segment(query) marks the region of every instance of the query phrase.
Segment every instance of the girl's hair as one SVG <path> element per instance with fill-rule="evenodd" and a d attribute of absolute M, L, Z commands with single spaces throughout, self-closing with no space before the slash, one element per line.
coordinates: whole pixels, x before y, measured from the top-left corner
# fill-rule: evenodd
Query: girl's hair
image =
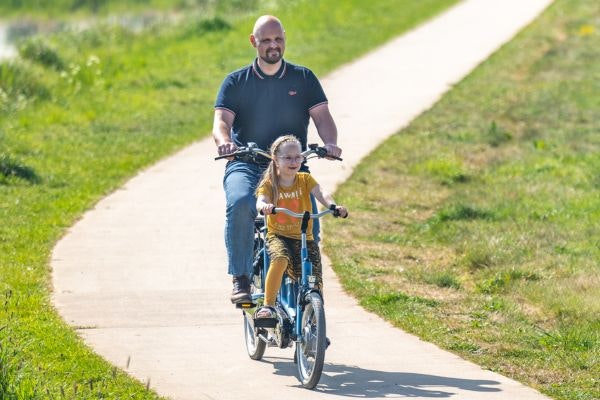
<path fill-rule="evenodd" d="M 286 143 L 297 143 L 301 149 L 301 143 L 298 138 L 292 135 L 285 135 L 276 139 L 271 145 L 270 150 L 270 154 L 272 158 L 267 168 L 264 172 L 257 188 L 266 185 L 270 185 L 272 193 L 272 203 L 277 205 L 278 197 L 279 196 L 278 189 L 279 183 L 275 158 L 281 146 Z"/>

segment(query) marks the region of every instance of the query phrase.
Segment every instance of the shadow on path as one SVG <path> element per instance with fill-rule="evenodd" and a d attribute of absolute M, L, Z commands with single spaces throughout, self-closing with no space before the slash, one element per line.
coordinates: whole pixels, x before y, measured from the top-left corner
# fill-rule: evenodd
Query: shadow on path
<path fill-rule="evenodd" d="M 389 396 L 423 398 L 448 398 L 459 394 L 452 391 L 439 390 L 438 388 L 456 388 L 462 391 L 491 392 L 498 392 L 502 390 L 497 387 L 490 387 L 490 385 L 500 385 L 498 381 L 488 380 L 465 379 L 406 372 L 390 372 L 365 369 L 354 366 L 326 363 L 320 382 L 315 390 L 328 394 L 342 396 L 362 398 L 381 398 Z M 293 361 L 279 358 L 267 358 L 263 361 L 273 364 L 276 375 L 297 376 L 296 366 Z"/>

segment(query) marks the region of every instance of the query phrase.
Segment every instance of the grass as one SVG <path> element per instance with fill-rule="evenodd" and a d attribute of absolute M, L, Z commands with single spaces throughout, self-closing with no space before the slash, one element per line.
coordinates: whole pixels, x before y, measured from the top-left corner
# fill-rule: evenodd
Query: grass
<path fill-rule="evenodd" d="M 210 0 L 193 0 L 189 1 L 183 0 L 179 1 L 167 0 L 56 0 L 49 1 L 31 0 L 7 0 L 0 3 L 0 13 L 4 16 L 24 16 L 40 18 L 64 17 L 98 15 L 109 15 L 127 12 L 154 12 L 158 10 L 163 11 L 187 11 L 200 8 L 210 8 L 214 6 Z M 247 2 L 254 6 L 259 2 L 255 1 L 228 0 L 222 2 L 221 7 L 229 9 L 235 7 L 247 7 Z"/>
<path fill-rule="evenodd" d="M 477 69 L 432 108 L 370 155 L 355 171 L 350 180 L 335 194 L 339 202 L 348 206 L 353 219 L 327 224 L 327 250 L 345 287 L 358 298 L 363 306 L 380 314 L 402 328 L 488 368 L 534 387 L 555 399 L 600 399 L 600 178 L 600 142 L 598 132 L 600 110 L 600 3 L 574 0 L 558 0 L 536 22 Z"/>
<path fill-rule="evenodd" d="M 251 9 L 243 9 L 241 14 L 211 14 L 202 19 L 183 19 L 176 24 L 155 25 L 137 34 L 118 26 L 103 25 L 78 33 L 64 32 L 20 43 L 20 60 L 0 65 L 0 276 L 0 399 L 67 398 L 120 398 L 149 399 L 159 397 L 121 370 L 115 369 L 90 351 L 56 313 L 52 305 L 49 261 L 52 248 L 69 227 L 99 199 L 117 188 L 138 171 L 210 132 L 214 99 L 218 86 L 226 73 L 250 62 L 255 54 L 246 41 L 256 15 L 275 11 L 284 21 L 288 34 L 287 59 L 309 66 L 320 76 L 450 6 L 454 1 L 442 0 L 412 1 L 382 0 L 368 4 L 357 0 L 340 3 L 332 0 L 321 0 L 316 6 L 311 2 L 280 2 L 268 7 L 262 2 L 243 2 Z M 69 2 L 56 1 L 50 15 L 63 15 Z M 15 0 L 6 4 L 22 5 L 20 12 L 33 3 Z M 229 4 L 233 9 L 240 3 L 232 0 Z"/>

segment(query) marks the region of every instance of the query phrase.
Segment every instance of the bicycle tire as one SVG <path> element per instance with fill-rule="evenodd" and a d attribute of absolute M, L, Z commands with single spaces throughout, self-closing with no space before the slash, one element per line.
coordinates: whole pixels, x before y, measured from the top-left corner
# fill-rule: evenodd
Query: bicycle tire
<path fill-rule="evenodd" d="M 254 321 L 253 316 L 250 312 L 243 311 L 244 321 L 244 336 L 247 352 L 250 358 L 254 360 L 259 360 L 263 357 L 267 344 L 257 336 L 257 331 L 254 326 Z M 256 231 L 255 229 L 253 272 L 251 278 L 251 293 L 253 294 L 263 290 L 262 274 L 263 264 L 263 254 L 264 240 L 260 233 L 260 226 L 255 225 Z"/>
<path fill-rule="evenodd" d="M 302 332 L 302 341 L 296 343 L 296 355 L 299 379 L 303 387 L 309 389 L 313 389 L 319 382 L 323 370 L 326 347 L 326 324 L 323 301 L 320 295 L 316 292 L 312 292 L 307 295 L 307 303 L 304 309 L 301 326 Z"/>

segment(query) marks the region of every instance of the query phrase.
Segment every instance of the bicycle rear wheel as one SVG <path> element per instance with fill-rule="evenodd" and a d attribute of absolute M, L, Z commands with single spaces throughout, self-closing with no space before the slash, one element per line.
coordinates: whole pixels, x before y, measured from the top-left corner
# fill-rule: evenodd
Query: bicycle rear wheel
<path fill-rule="evenodd" d="M 326 327 L 325 316 L 322 298 L 317 292 L 310 292 L 307 297 L 308 303 L 305 307 L 302 319 L 302 341 L 296 344 L 296 355 L 299 378 L 304 388 L 312 389 L 317 385 L 320 379 L 323 369 L 326 346 Z"/>
<path fill-rule="evenodd" d="M 254 255 L 253 266 L 253 272 L 251 278 L 251 294 L 256 295 L 264 290 L 263 286 L 264 248 L 264 239 L 260 229 L 264 226 L 264 219 L 257 219 L 255 222 Z M 266 347 L 266 343 L 258 337 L 258 331 L 255 329 L 253 315 L 255 308 L 243 312 L 244 320 L 244 335 L 247 352 L 250 358 L 254 360 L 259 360 L 263 357 Z"/>

